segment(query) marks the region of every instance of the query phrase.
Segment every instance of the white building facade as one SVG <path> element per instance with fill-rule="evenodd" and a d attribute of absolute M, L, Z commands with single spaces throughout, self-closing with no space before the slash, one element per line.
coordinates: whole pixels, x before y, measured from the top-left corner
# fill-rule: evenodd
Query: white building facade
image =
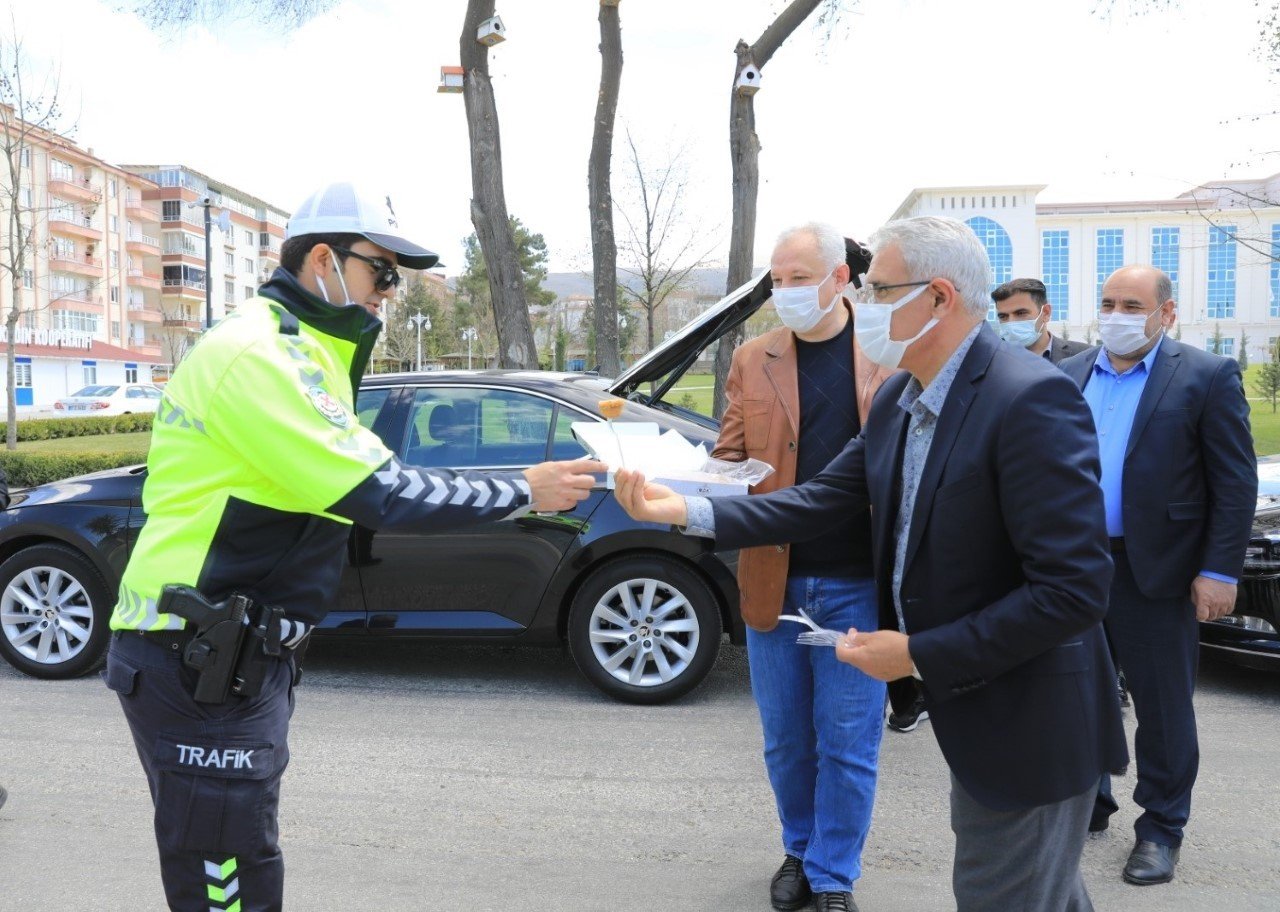
<path fill-rule="evenodd" d="M 1185 342 L 1237 357 L 1245 339 L 1250 361 L 1267 360 L 1280 332 L 1280 178 L 1280 173 L 1264 179 L 1215 182 L 1198 187 L 1170 200 L 1037 203 L 1043 185 L 920 188 L 912 191 L 892 216 L 946 215 L 966 222 L 982 240 L 992 262 L 993 286 L 1014 278 L 1035 277 L 1045 282 L 1053 312 L 1051 330 L 1070 339 L 1096 341 L 1096 316 L 1103 280 L 1119 266 L 1138 263 L 1158 266 L 1172 277 L 1178 309 L 1177 335 Z"/>

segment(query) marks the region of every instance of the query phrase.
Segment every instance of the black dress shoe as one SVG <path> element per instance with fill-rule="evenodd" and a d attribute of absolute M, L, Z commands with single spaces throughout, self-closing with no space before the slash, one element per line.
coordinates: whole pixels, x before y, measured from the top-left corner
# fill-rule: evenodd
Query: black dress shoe
<path fill-rule="evenodd" d="M 1166 846 L 1151 841 L 1139 839 L 1132 851 L 1123 872 L 1123 879 L 1130 884 L 1141 885 L 1152 885 L 1166 883 L 1172 881 L 1179 854 L 1179 848 Z"/>
<path fill-rule="evenodd" d="M 851 892 L 820 892 L 814 895 L 816 912 L 859 912 Z"/>
<path fill-rule="evenodd" d="M 790 912 L 804 908 L 810 901 L 812 894 L 808 879 L 804 872 L 802 860 L 794 856 L 787 855 L 778 871 L 774 875 L 771 882 L 770 895 L 773 908 L 782 912 Z"/>

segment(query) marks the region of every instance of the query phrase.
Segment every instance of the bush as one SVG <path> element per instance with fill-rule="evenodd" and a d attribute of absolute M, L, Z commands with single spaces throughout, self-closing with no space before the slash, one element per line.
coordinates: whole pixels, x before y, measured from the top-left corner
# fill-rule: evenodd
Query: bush
<path fill-rule="evenodd" d="M 114 454 L 89 454 L 65 455 L 7 452 L 0 452 L 0 466 L 6 475 L 10 489 L 28 487 L 113 468 L 146 463 L 146 452 Z"/>
<path fill-rule="evenodd" d="M 133 413 L 128 415 L 111 416 L 21 420 L 17 422 L 17 438 L 19 442 L 73 437 L 149 431 L 152 427 L 154 415 L 150 413 Z"/>

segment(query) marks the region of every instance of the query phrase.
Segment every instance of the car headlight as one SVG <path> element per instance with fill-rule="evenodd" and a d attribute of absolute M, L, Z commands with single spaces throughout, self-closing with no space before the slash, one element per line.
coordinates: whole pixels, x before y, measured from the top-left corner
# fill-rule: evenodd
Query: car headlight
<path fill-rule="evenodd" d="M 1269 621 L 1253 616 L 1227 615 L 1219 619 L 1221 623 L 1251 632 L 1273 635 L 1278 634 L 1276 629 Z"/>

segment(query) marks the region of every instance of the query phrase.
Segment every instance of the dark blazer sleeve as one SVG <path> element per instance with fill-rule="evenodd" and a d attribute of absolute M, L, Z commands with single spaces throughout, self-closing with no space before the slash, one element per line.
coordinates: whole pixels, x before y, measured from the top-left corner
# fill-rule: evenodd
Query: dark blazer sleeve
<path fill-rule="evenodd" d="M 1108 547 L 1097 444 L 1091 414 L 1078 389 L 1066 375 L 1048 371 L 1019 392 L 1010 392 L 999 427 L 991 464 L 997 475 L 992 510 L 998 510 L 1006 535 L 990 542 L 992 558 L 1010 547 L 1019 564 L 1024 582 L 992 603 L 975 605 L 955 620 L 911 634 L 909 647 L 931 696 L 941 701 L 956 695 L 947 685 L 955 681 L 987 682 L 1090 629 L 1105 616 L 1113 568 Z M 932 564 L 929 572 L 961 575 L 973 568 L 948 568 L 943 557 Z"/>
<path fill-rule="evenodd" d="M 712 499 L 717 549 L 741 548 L 808 540 L 828 531 L 869 505 L 865 468 L 865 439 L 860 435 L 853 438 L 823 471 L 806 483 L 766 494 Z"/>
<path fill-rule="evenodd" d="M 1208 516 L 1202 563 L 1197 572 L 1205 570 L 1239 579 L 1242 573 L 1245 553 L 1251 534 L 1257 499 L 1257 467 L 1249 421 L 1249 409 L 1238 364 L 1230 359 L 1224 359 L 1214 374 L 1201 418 L 1199 435 L 1205 467 L 1205 480 L 1208 490 Z"/>

